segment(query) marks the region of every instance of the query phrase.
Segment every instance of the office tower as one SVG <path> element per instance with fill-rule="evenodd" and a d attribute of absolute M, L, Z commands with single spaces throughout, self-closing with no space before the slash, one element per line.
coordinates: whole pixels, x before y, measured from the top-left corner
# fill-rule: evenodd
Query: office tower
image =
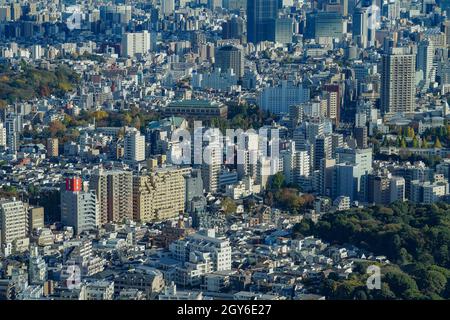
<path fill-rule="evenodd" d="M 100 217 L 98 213 L 98 202 L 94 191 L 82 191 L 82 179 L 78 177 L 73 178 L 67 178 L 65 182 L 61 187 L 61 223 L 65 226 L 71 226 L 77 234 L 87 231 L 95 230 L 100 225 Z"/>
<path fill-rule="evenodd" d="M 332 153 L 332 139 L 331 135 L 321 135 L 316 138 L 314 144 L 314 167 L 313 165 L 314 170 L 319 170 L 322 159 L 331 159 Z"/>
<path fill-rule="evenodd" d="M 217 48 L 215 54 L 215 69 L 220 68 L 222 73 L 228 73 L 231 69 L 237 76 L 242 77 L 244 74 L 244 55 L 243 50 L 234 46 L 222 46 L 224 47 Z"/>
<path fill-rule="evenodd" d="M 318 192 L 321 196 L 322 195 L 330 197 L 332 196 L 333 188 L 333 180 L 334 168 L 336 164 L 336 160 L 334 159 L 322 159 L 320 163 L 319 179 L 319 183 L 318 190 L 314 190 Z"/>
<path fill-rule="evenodd" d="M 367 186 L 368 182 L 367 175 L 372 172 L 372 148 L 362 149 L 340 148 L 336 150 L 336 160 L 337 164 L 347 164 L 353 166 L 352 171 L 352 175 L 357 179 L 357 183 L 355 186 L 358 195 L 357 196 L 358 200 L 364 201 L 368 195 Z"/>
<path fill-rule="evenodd" d="M 145 136 L 141 135 L 138 129 L 132 128 L 127 128 L 124 139 L 124 160 L 131 162 L 139 162 L 145 160 Z"/>
<path fill-rule="evenodd" d="M 278 43 L 287 44 L 292 43 L 293 27 L 293 20 L 290 18 L 277 18 L 275 21 L 275 36 L 274 41 Z"/>
<path fill-rule="evenodd" d="M 44 228 L 44 208 L 42 207 L 32 207 L 28 209 L 28 213 L 29 229 L 30 232 L 36 229 Z"/>
<path fill-rule="evenodd" d="M 344 29 L 344 25 L 342 17 L 339 13 L 329 12 L 312 12 L 307 14 L 305 35 L 304 33 L 305 38 L 318 40 L 320 38 L 326 38 L 341 39 L 345 33 Z"/>
<path fill-rule="evenodd" d="M 435 73 L 436 75 L 435 69 L 433 66 L 434 52 L 434 48 L 433 43 L 427 40 L 419 42 L 418 48 L 416 64 L 417 70 L 422 72 L 422 78 L 421 76 L 422 83 L 422 87 L 427 90 L 431 83 L 435 81 Z"/>
<path fill-rule="evenodd" d="M 185 175 L 190 174 L 191 168 L 166 167 L 164 168 L 157 168 L 151 171 L 146 175 L 141 175 L 133 177 L 133 213 L 134 219 L 143 222 L 159 221 L 167 219 L 175 218 L 184 212 L 185 205 L 186 189 Z"/>
<path fill-rule="evenodd" d="M 338 125 L 340 120 L 340 88 L 338 84 L 327 84 L 324 89 L 327 93 L 327 97 L 326 101 L 327 103 L 326 116 L 332 120 L 335 125 Z"/>
<path fill-rule="evenodd" d="M 175 1 L 173 0 L 161 0 L 161 12 L 163 16 L 167 16 L 172 15 L 174 14 L 175 6 Z"/>
<path fill-rule="evenodd" d="M 309 89 L 305 87 L 301 84 L 296 85 L 291 81 L 286 80 L 282 80 L 280 84 L 276 86 L 270 87 L 265 87 L 260 93 L 258 97 L 258 105 L 264 110 L 266 110 L 278 115 L 283 114 L 287 114 L 289 111 L 289 106 L 296 105 L 309 101 L 310 97 L 310 93 Z"/>
<path fill-rule="evenodd" d="M 278 0 L 247 0 L 247 42 L 256 44 L 262 41 L 273 41 L 274 35 L 274 29 L 275 21 L 278 15 Z"/>
<path fill-rule="evenodd" d="M 244 20 L 240 17 L 234 16 L 229 20 L 227 21 L 222 24 L 222 38 L 225 39 L 241 39 L 243 35 L 244 31 Z"/>
<path fill-rule="evenodd" d="M 97 197 L 99 204 L 99 213 L 101 225 L 111 222 L 122 222 L 124 218 L 133 219 L 133 181 L 132 172 L 119 170 L 107 170 L 99 169 L 93 173 L 90 179 L 89 187 L 96 192 Z"/>
<path fill-rule="evenodd" d="M 363 200 L 363 197 L 360 196 L 361 192 L 361 187 L 363 186 L 362 177 L 359 173 L 360 173 L 359 166 L 358 164 L 344 163 L 339 163 L 334 166 L 333 187 L 334 189 L 332 193 L 332 197 L 335 198 L 341 196 L 346 196 L 350 198 L 350 201 Z"/>
<path fill-rule="evenodd" d="M 151 36 L 148 31 L 144 30 L 144 31 L 137 33 L 125 33 L 122 38 L 121 46 L 122 52 L 122 56 L 127 57 L 134 57 L 139 54 L 140 55 L 144 55 L 148 53 L 152 49 L 151 40 Z"/>
<path fill-rule="evenodd" d="M 336 155 L 337 163 L 345 163 L 358 164 L 361 166 L 360 168 L 363 173 L 368 173 L 372 171 L 372 148 L 362 149 L 340 148 L 336 150 Z"/>
<path fill-rule="evenodd" d="M 0 200 L 0 245 L 1 251 L 6 253 L 12 253 L 10 248 L 16 240 L 20 240 L 26 238 L 28 235 L 28 215 L 23 202 L 17 200 L 14 198 L 11 200 L 5 200 L 7 199 Z"/>
<path fill-rule="evenodd" d="M 391 52 L 382 56 L 381 85 L 381 109 L 384 114 L 389 114 L 401 112 L 413 112 L 415 107 L 415 56 L 411 54 L 408 48 L 391 48 Z"/>
<path fill-rule="evenodd" d="M 1 121 L 0 124 L 0 147 L 6 147 L 7 145 L 7 133 L 6 128 L 5 128 L 3 123 Z"/>
<path fill-rule="evenodd" d="M 362 126 L 358 127 L 358 126 L 354 128 L 354 136 L 356 140 L 357 144 L 357 148 L 362 149 L 366 149 L 368 146 L 368 130 L 366 126 Z"/>
<path fill-rule="evenodd" d="M 353 13 L 352 20 L 352 35 L 353 41 L 360 47 L 365 49 L 368 45 L 368 17 L 367 8 L 355 8 Z"/>
<path fill-rule="evenodd" d="M 59 155 L 59 142 L 57 138 L 48 138 L 47 141 L 47 157 L 58 157 Z"/>

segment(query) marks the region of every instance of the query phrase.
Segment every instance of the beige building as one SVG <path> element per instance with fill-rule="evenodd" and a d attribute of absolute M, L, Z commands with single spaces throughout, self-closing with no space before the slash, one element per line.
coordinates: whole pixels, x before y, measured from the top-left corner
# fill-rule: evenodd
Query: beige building
<path fill-rule="evenodd" d="M 59 142 L 57 138 L 51 138 L 47 139 L 47 156 L 50 157 L 58 157 L 59 155 Z"/>
<path fill-rule="evenodd" d="M 22 201 L 17 201 L 13 198 L 12 200 L 0 200 L 0 247 L 2 247 L 2 251 L 10 253 L 10 248 L 8 248 L 14 241 L 18 241 L 23 239 L 27 237 L 28 233 L 28 216 L 27 211 Z"/>
<path fill-rule="evenodd" d="M 45 228 L 44 227 L 44 208 L 42 207 L 31 207 L 33 208 L 29 208 L 29 230 L 31 231 L 35 229 Z"/>
<path fill-rule="evenodd" d="M 158 168 L 151 171 L 146 175 L 135 176 L 133 179 L 133 203 L 134 207 L 133 212 L 134 219 L 144 222 L 174 218 L 184 211 L 185 199 L 185 180 L 184 175 L 190 173 L 191 168 L 168 167 L 164 168 Z"/>
<path fill-rule="evenodd" d="M 99 169 L 91 176 L 90 183 L 90 188 L 95 191 L 99 202 L 99 208 L 100 222 L 102 225 L 108 222 L 119 222 L 126 218 L 133 219 L 133 179 L 131 171 L 113 170 L 108 170 L 110 171 Z"/>

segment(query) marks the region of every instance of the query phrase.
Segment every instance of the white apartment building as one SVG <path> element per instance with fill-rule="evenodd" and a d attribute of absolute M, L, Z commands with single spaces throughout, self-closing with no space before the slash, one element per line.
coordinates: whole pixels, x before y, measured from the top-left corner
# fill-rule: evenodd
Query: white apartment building
<path fill-rule="evenodd" d="M 183 262 L 193 262 L 191 254 L 199 256 L 203 256 L 204 260 L 210 259 L 211 263 L 211 268 L 206 268 L 203 270 L 212 272 L 217 271 L 231 270 L 231 247 L 229 241 L 216 238 L 197 233 L 187 237 L 184 239 L 178 240 L 170 244 L 169 249 L 176 260 Z"/>
<path fill-rule="evenodd" d="M 310 99 L 310 93 L 309 89 L 304 87 L 300 84 L 301 85 L 294 85 L 293 83 L 286 80 L 283 80 L 280 85 L 272 87 L 267 87 L 262 90 L 258 97 L 258 105 L 263 109 L 271 112 L 277 114 L 288 114 L 290 106 L 300 104 L 305 102 Z"/>
<path fill-rule="evenodd" d="M 133 128 L 127 128 L 126 133 L 124 139 L 124 157 L 126 161 L 133 162 L 139 162 L 145 160 L 145 136 L 141 135 L 141 134 L 137 129 Z"/>
<path fill-rule="evenodd" d="M 151 36 L 148 31 L 144 31 L 139 33 L 125 33 L 122 39 L 121 46 L 122 56 L 129 57 L 134 57 L 139 54 L 143 55 L 148 53 L 151 49 Z"/>

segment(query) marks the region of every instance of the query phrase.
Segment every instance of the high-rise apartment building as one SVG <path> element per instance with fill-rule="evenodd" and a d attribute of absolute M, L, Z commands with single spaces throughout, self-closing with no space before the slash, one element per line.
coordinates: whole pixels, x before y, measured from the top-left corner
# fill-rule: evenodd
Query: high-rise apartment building
<path fill-rule="evenodd" d="M 260 93 L 258 97 L 258 105 L 263 109 L 271 112 L 277 114 L 287 114 L 289 111 L 289 106 L 293 105 L 297 105 L 305 102 L 310 99 L 310 93 L 309 89 L 305 87 L 301 84 L 295 84 L 291 81 L 283 80 L 280 85 L 269 87 L 265 87 Z"/>
<path fill-rule="evenodd" d="M 59 155 L 59 142 L 57 138 L 48 138 L 47 141 L 47 157 L 58 157 Z"/>
<path fill-rule="evenodd" d="M 390 53 L 382 55 L 381 86 L 381 109 L 384 114 L 403 112 L 413 112 L 415 105 L 415 55 L 411 53 L 409 48 L 404 48 L 391 48 Z"/>
<path fill-rule="evenodd" d="M 144 175 L 135 176 L 133 179 L 133 213 L 134 219 L 144 222 L 164 220 L 177 217 L 184 212 L 185 204 L 186 190 L 185 175 L 189 174 L 191 168 L 166 167 L 164 168 L 157 168 Z"/>
<path fill-rule="evenodd" d="M 99 226 L 100 222 L 98 211 L 98 204 L 95 192 L 93 191 L 84 191 L 81 178 L 76 177 L 72 178 L 67 178 L 65 182 L 61 187 L 61 221 L 64 226 L 72 226 L 77 234 L 87 231 L 94 230 Z"/>
<path fill-rule="evenodd" d="M 121 46 L 122 52 L 122 56 L 129 57 L 134 57 L 139 54 L 143 55 L 147 53 L 151 50 L 151 36 L 148 31 L 144 30 L 144 31 L 136 33 L 125 33 L 122 38 Z"/>
<path fill-rule="evenodd" d="M 12 200 L 5 200 L 7 199 L 0 200 L 0 246 L 3 252 L 7 246 L 9 246 L 16 240 L 25 239 L 28 235 L 28 215 L 24 203 L 13 198 Z"/>
<path fill-rule="evenodd" d="M 327 93 L 327 105 L 326 116 L 332 120 L 333 120 L 334 124 L 338 124 L 340 120 L 340 89 L 339 85 L 335 84 L 329 84 L 325 86 L 325 90 Z"/>
<path fill-rule="evenodd" d="M 126 161 L 131 162 L 139 162 L 145 160 L 145 136 L 141 135 L 141 134 L 137 129 L 133 128 L 127 128 L 124 139 L 124 157 Z"/>
<path fill-rule="evenodd" d="M 98 169 L 91 177 L 89 185 L 92 190 L 95 190 L 99 204 L 99 208 L 100 222 L 102 225 L 108 222 L 119 222 L 126 218 L 133 219 L 133 179 L 131 171 L 113 170 L 108 170 Z"/>

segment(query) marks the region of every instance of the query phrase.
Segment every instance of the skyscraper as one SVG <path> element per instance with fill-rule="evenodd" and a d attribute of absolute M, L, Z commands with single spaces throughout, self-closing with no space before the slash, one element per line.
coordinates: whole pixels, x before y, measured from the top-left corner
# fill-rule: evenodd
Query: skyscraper
<path fill-rule="evenodd" d="M 336 38 L 341 39 L 345 33 L 344 28 L 344 24 L 343 19 L 340 13 L 332 12 L 312 12 L 307 14 L 305 36 L 305 38 L 310 39 L 316 39 L 325 37 L 332 38 Z"/>
<path fill-rule="evenodd" d="M 222 38 L 225 39 L 239 39 L 242 37 L 244 28 L 244 22 L 242 18 L 240 17 L 234 16 L 229 20 L 227 21 L 222 24 Z"/>
<path fill-rule="evenodd" d="M 391 52 L 382 56 L 381 85 L 381 109 L 383 113 L 412 112 L 414 111 L 415 101 L 415 56 L 411 54 L 409 48 L 399 47 L 401 48 L 391 48 Z"/>
<path fill-rule="evenodd" d="M 223 73 L 227 72 L 232 69 L 237 76 L 242 77 L 244 74 L 244 55 L 241 49 L 237 47 L 233 46 L 222 46 L 224 47 L 217 48 L 215 54 L 215 68 L 220 68 Z"/>
<path fill-rule="evenodd" d="M 422 85 L 424 89 L 428 89 L 431 82 L 434 82 L 435 78 L 435 70 L 433 66 L 434 50 L 434 44 L 430 41 L 427 40 L 419 42 L 416 63 L 417 70 L 422 72 Z"/>
<path fill-rule="evenodd" d="M 366 48 L 368 44 L 368 16 L 366 8 L 355 8 L 353 13 L 352 26 L 352 34 L 353 40 L 358 46 L 362 48 Z"/>
<path fill-rule="evenodd" d="M 274 41 L 274 31 L 275 21 L 277 17 L 278 13 L 278 0 L 247 0 L 247 42 L 256 44 L 262 41 Z"/>

